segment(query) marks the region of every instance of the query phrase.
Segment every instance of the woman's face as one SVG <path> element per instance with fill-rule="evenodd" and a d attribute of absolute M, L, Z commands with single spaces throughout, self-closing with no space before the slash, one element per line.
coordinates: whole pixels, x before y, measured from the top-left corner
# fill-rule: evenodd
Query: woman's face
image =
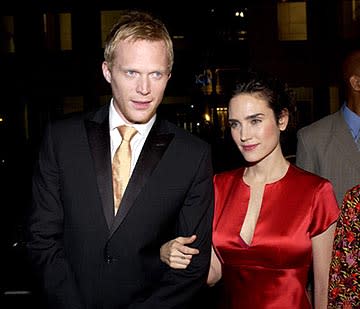
<path fill-rule="evenodd" d="M 246 161 L 252 163 L 256 163 L 273 154 L 277 150 L 281 150 L 280 145 L 280 132 L 286 128 L 288 121 L 288 113 L 283 113 L 278 122 L 276 120 L 273 110 L 268 106 L 268 102 L 258 94 L 251 94 L 243 93 L 235 96 L 230 100 L 229 107 L 229 121 L 232 137 Z"/>

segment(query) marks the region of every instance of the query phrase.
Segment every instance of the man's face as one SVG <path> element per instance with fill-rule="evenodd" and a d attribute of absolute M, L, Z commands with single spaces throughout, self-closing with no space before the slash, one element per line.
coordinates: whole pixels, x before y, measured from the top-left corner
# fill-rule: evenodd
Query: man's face
<path fill-rule="evenodd" d="M 122 118 L 129 123 L 147 123 L 155 113 L 162 100 L 167 83 L 170 77 L 170 73 L 168 69 L 168 55 L 164 41 L 148 41 L 144 40 L 132 41 L 126 40 L 120 41 L 114 52 L 115 54 L 111 68 L 107 62 L 103 63 L 102 68 L 105 79 L 111 84 L 115 108 Z"/>

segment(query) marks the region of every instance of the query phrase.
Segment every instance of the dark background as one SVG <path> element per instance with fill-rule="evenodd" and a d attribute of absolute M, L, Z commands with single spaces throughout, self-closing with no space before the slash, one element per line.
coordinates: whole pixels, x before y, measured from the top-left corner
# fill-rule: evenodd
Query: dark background
<path fill-rule="evenodd" d="M 290 3 L 295 1 L 258 0 L 220 1 L 122 1 L 91 1 L 85 4 L 70 0 L 14 1 L 1 1 L 0 8 L 0 123 L 0 157 L 1 251 L 0 278 L 1 308 L 19 308 L 33 303 L 37 308 L 36 287 L 25 255 L 24 224 L 30 203 L 31 173 L 44 126 L 49 120 L 62 117 L 70 112 L 96 108 L 109 99 L 110 87 L 103 79 L 101 69 L 103 50 L 101 42 L 101 11 L 121 10 L 131 8 L 146 9 L 158 15 L 166 24 L 174 40 L 175 60 L 172 77 L 159 113 L 211 143 L 213 147 L 214 167 L 216 172 L 239 166 L 244 162 L 231 141 L 218 109 L 226 108 L 227 103 L 225 94 L 235 77 L 251 69 L 257 69 L 273 73 L 287 82 L 289 87 L 294 89 L 295 107 L 292 123 L 283 141 L 284 153 L 294 158 L 297 129 L 334 111 L 334 97 L 328 92 L 331 87 L 338 89 L 335 105 L 339 106 L 343 103 L 340 67 L 342 58 L 350 50 L 360 45 L 359 2 L 348 0 L 306 1 L 306 12 L 307 40 L 282 41 L 278 39 L 278 24 L 277 7 L 280 2 Z M 72 50 L 61 51 L 59 43 L 59 13 L 71 13 Z M 311 100 L 304 99 L 296 92 L 303 87 L 311 89 Z M 11 32 L 6 22 L 9 15 L 13 18 L 13 28 Z M 206 82 L 204 72 L 210 72 L 214 78 Z M 81 98 L 81 102 L 69 103 L 66 98 Z M 211 121 L 204 120 L 203 113 L 211 113 Z M 357 2 L 357 7 L 352 15 L 347 11 Z M 235 17 L 235 11 L 244 13 L 244 18 Z M 14 51 L 8 52 L 11 39 L 15 47 Z M 214 293 L 210 293 L 201 300 L 211 300 Z"/>

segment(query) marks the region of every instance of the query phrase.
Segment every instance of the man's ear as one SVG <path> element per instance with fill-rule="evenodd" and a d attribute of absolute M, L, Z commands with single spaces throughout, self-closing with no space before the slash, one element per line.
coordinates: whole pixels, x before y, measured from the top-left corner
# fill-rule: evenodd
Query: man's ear
<path fill-rule="evenodd" d="M 356 91 L 360 91 L 360 76 L 354 75 L 352 75 L 349 80 L 352 88 Z"/>
<path fill-rule="evenodd" d="M 107 82 L 110 83 L 111 83 L 111 71 L 109 67 L 109 65 L 105 60 L 102 64 L 102 69 L 103 75 Z"/>

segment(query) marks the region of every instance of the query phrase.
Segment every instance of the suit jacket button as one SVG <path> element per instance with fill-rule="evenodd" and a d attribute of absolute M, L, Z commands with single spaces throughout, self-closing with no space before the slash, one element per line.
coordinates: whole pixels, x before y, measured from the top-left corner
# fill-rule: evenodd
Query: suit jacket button
<path fill-rule="evenodd" d="M 106 256 L 106 260 L 105 260 L 107 264 L 111 264 L 113 259 L 112 258 L 111 256 Z"/>

